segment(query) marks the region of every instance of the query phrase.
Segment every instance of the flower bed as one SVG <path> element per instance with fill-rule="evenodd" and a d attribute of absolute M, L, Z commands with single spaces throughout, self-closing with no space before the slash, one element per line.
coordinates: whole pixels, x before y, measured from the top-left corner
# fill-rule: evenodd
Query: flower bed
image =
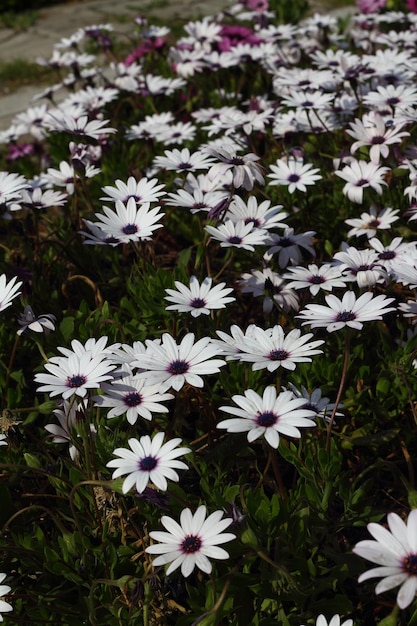
<path fill-rule="evenodd" d="M 416 378 L 417 254 L 414 228 L 417 200 L 415 13 L 385 10 L 354 16 L 346 32 L 333 16 L 315 15 L 296 24 L 281 23 L 265 3 L 249 0 L 217 16 L 187 23 L 179 36 L 136 17 L 127 46 L 107 23 L 83 29 L 58 43 L 45 65 L 55 68 L 60 81 L 40 94 L 37 102 L 0 134 L 1 264 L 0 286 L 1 406 L 1 534 L 0 614 L 10 624 L 270 625 L 413 624 L 417 618 Z"/>

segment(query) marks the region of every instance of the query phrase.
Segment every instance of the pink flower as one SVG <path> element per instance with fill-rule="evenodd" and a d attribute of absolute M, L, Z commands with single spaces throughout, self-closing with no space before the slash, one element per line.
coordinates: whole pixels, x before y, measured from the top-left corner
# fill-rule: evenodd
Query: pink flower
<path fill-rule="evenodd" d="M 252 10 L 250 11 L 261 12 L 260 13 L 268 10 L 269 6 L 268 0 L 246 0 L 246 5 L 247 9 Z"/>
<path fill-rule="evenodd" d="M 387 0 L 357 0 L 356 4 L 358 8 L 361 12 L 366 14 L 373 13 L 377 12 L 386 5 Z M 409 0 L 407 1 L 411 2 L 414 0 Z"/>
<path fill-rule="evenodd" d="M 259 45 L 261 41 L 250 28 L 237 25 L 226 25 L 221 28 L 220 34 L 223 38 L 218 43 L 218 48 L 220 52 L 224 52 L 228 51 L 233 47 L 243 43 L 254 45 Z"/>
<path fill-rule="evenodd" d="M 407 0 L 407 2 L 406 6 L 408 10 L 414 13 L 417 13 L 417 0 Z"/>

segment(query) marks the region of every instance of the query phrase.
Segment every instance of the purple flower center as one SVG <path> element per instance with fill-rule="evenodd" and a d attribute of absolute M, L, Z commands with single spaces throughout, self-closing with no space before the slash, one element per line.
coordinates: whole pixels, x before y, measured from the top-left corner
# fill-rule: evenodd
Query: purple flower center
<path fill-rule="evenodd" d="M 400 101 L 401 100 L 397 97 L 394 96 L 387 99 L 386 102 L 389 105 L 395 105 L 399 103 Z"/>
<path fill-rule="evenodd" d="M 314 103 L 311 101 L 304 101 L 306 102 L 302 102 L 300 106 L 307 108 L 309 108 L 314 107 Z"/>
<path fill-rule="evenodd" d="M 67 386 L 71 388 L 76 388 L 80 387 L 86 383 L 87 382 L 87 378 L 83 375 L 78 374 L 71 377 L 67 377 Z"/>
<path fill-rule="evenodd" d="M 235 235 L 236 236 L 231 236 L 228 240 L 229 243 L 234 244 L 241 244 L 242 240 L 243 239 L 239 237 Z"/>
<path fill-rule="evenodd" d="M 258 413 L 256 417 L 256 421 L 259 426 L 267 428 L 272 426 L 278 421 L 279 417 L 272 412 L 266 411 L 264 411 L 266 412 Z"/>
<path fill-rule="evenodd" d="M 183 540 L 181 544 L 182 551 L 187 554 L 195 553 L 199 551 L 202 545 L 201 539 L 197 536 L 193 535 L 187 535 Z"/>
<path fill-rule="evenodd" d="M 409 574 L 413 575 L 417 575 L 417 554 L 408 554 L 403 560 L 402 565 L 403 571 Z"/>
<path fill-rule="evenodd" d="M 133 198 L 137 204 L 139 202 L 142 200 L 142 197 L 134 194 L 129 194 L 131 195 L 127 195 L 123 200 L 124 203 L 127 203 L 130 198 Z"/>
<path fill-rule="evenodd" d="M 244 165 L 245 163 L 245 162 L 242 158 L 238 157 L 234 157 L 230 159 L 227 159 L 226 162 L 233 165 Z"/>
<path fill-rule="evenodd" d="M 143 471 L 149 472 L 153 470 L 157 465 L 158 461 L 154 457 L 150 456 L 149 456 L 142 458 L 139 463 L 139 469 Z"/>
<path fill-rule="evenodd" d="M 182 162 L 177 165 L 178 169 L 190 169 L 192 168 L 192 164 L 188 162 L 189 163 L 183 162 Z"/>
<path fill-rule="evenodd" d="M 317 274 L 309 277 L 308 282 L 310 282 L 312 284 L 321 284 L 326 282 L 326 279 L 322 276 L 318 274 Z"/>
<path fill-rule="evenodd" d="M 138 228 L 136 224 L 128 224 L 122 228 L 122 232 L 127 235 L 132 235 L 138 232 Z"/>
<path fill-rule="evenodd" d="M 369 184 L 369 181 L 366 179 L 361 179 L 356 182 L 356 186 L 360 187 L 361 186 L 365 186 Z"/>
<path fill-rule="evenodd" d="M 278 244 L 279 245 L 283 248 L 288 247 L 292 247 L 290 246 L 294 245 L 294 241 L 287 237 L 281 237 L 283 238 L 279 239 Z"/>
<path fill-rule="evenodd" d="M 244 225 L 251 223 L 256 227 L 260 227 L 261 225 L 261 223 L 259 219 L 255 218 L 245 218 L 244 223 L 246 224 Z"/>
<path fill-rule="evenodd" d="M 380 144 L 384 144 L 385 142 L 385 137 L 383 136 L 376 136 L 372 138 L 371 144 L 375 145 Z"/>
<path fill-rule="evenodd" d="M 196 297 L 198 298 L 194 298 L 190 303 L 190 306 L 194 308 L 201 308 L 205 307 L 207 303 L 206 302 L 204 299 L 200 298 Z"/>
<path fill-rule="evenodd" d="M 185 374 L 189 369 L 189 365 L 186 361 L 182 360 L 178 360 L 171 363 L 170 364 L 167 371 L 173 375 L 178 375 Z"/>
<path fill-rule="evenodd" d="M 356 316 L 353 312 L 349 311 L 338 312 L 336 319 L 336 321 L 340 321 L 345 322 L 352 321 L 356 319 Z"/>
<path fill-rule="evenodd" d="M 367 224 L 367 227 L 370 228 L 378 228 L 379 224 L 380 226 L 380 220 L 377 218 L 373 218 L 375 219 L 371 219 Z"/>
<path fill-rule="evenodd" d="M 135 391 L 134 392 L 130 392 L 125 395 L 123 400 L 125 404 L 129 407 L 134 407 L 139 405 L 142 401 L 142 397 L 140 393 Z"/>
<path fill-rule="evenodd" d="M 297 174 L 293 173 L 289 175 L 287 180 L 291 183 L 295 183 L 299 181 L 300 180 L 300 176 Z"/>
<path fill-rule="evenodd" d="M 280 349 L 275 349 L 277 350 L 273 350 L 269 353 L 268 358 L 273 361 L 282 361 L 288 359 L 290 355 L 286 350 Z"/>
<path fill-rule="evenodd" d="M 392 250 L 385 250 L 378 255 L 378 258 L 382 260 L 388 260 L 392 259 L 396 257 L 396 253 Z"/>

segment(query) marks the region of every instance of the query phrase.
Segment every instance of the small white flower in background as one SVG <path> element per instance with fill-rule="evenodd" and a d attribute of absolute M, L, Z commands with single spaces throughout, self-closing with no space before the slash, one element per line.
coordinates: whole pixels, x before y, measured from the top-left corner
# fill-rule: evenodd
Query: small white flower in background
<path fill-rule="evenodd" d="M 264 297 L 263 304 L 263 312 L 269 314 L 273 309 L 274 305 L 282 309 L 286 312 L 293 310 L 298 312 L 299 306 L 298 296 L 291 287 L 285 283 L 282 276 L 274 272 L 269 267 L 262 270 L 253 270 L 249 273 L 242 274 L 242 279 L 237 282 L 241 285 L 241 293 L 252 293 L 254 297 Z"/>
<path fill-rule="evenodd" d="M 143 203 L 138 206 L 134 198 L 130 197 L 125 204 L 119 200 L 115 200 L 115 210 L 103 206 L 104 215 L 100 213 L 94 213 L 100 222 L 92 223 L 102 229 L 108 237 L 109 236 L 122 243 L 126 243 L 147 240 L 153 235 L 154 231 L 164 226 L 158 222 L 165 214 L 159 212 L 161 207 L 150 208 L 150 202 Z"/>
<path fill-rule="evenodd" d="M 11 587 L 7 585 L 2 585 L 0 584 L 0 622 L 4 621 L 1 613 L 9 612 L 13 610 L 13 607 L 7 602 L 2 599 L 1 598 L 6 595 L 10 593 Z M 6 577 L 6 573 L 0 573 L 0 583 L 3 582 Z"/>
<path fill-rule="evenodd" d="M 253 227 L 265 229 L 280 228 L 287 228 L 287 225 L 281 221 L 288 217 L 288 213 L 284 211 L 282 205 L 271 206 L 271 201 L 265 200 L 258 204 L 258 200 L 255 196 L 251 196 L 245 200 L 235 194 L 225 215 L 224 220 L 230 220 L 234 222 L 238 222 L 243 220 L 246 224 L 251 223 Z"/>
<path fill-rule="evenodd" d="M 192 386 L 203 387 L 204 383 L 200 375 L 207 375 L 219 372 L 219 368 L 227 364 L 224 360 L 211 358 L 220 354 L 218 347 L 212 343 L 210 337 L 205 337 L 194 343 L 195 337 L 193 333 L 188 333 L 178 345 L 169 333 L 164 333 L 161 340 L 146 340 L 147 351 L 138 361 L 132 361 L 131 366 L 143 368 L 145 371 L 138 373 L 139 377 L 146 378 L 148 384 L 158 384 L 161 394 L 172 387 L 177 392 L 187 383 Z"/>
<path fill-rule="evenodd" d="M 183 509 L 180 515 L 180 525 L 172 517 L 162 516 L 161 522 L 168 532 L 160 531 L 151 531 L 149 534 L 152 539 L 161 542 L 145 548 L 147 553 L 160 555 L 152 561 L 154 566 L 170 564 L 166 571 L 167 577 L 181 565 L 181 572 L 184 577 L 188 577 L 196 567 L 209 575 L 213 569 L 209 558 L 225 560 L 229 558 L 228 552 L 217 545 L 231 541 L 236 537 L 233 533 L 222 533 L 233 522 L 233 518 L 223 518 L 224 511 L 217 510 L 206 517 L 206 507 L 202 505 L 192 514 L 189 508 Z"/>
<path fill-rule="evenodd" d="M 265 330 L 255 325 L 251 330 L 250 335 L 245 337 L 244 341 L 238 345 L 240 351 L 238 355 L 239 360 L 253 363 L 252 368 L 254 371 L 266 368 L 269 372 L 273 372 L 281 366 L 285 369 L 292 370 L 296 370 L 296 364 L 302 362 L 312 362 L 311 357 L 317 354 L 321 354 L 323 350 L 318 350 L 317 347 L 323 344 L 323 340 L 308 341 L 314 336 L 311 332 L 301 336 L 300 329 L 292 329 L 286 336 L 283 329 L 279 324 L 273 327 Z"/>
<path fill-rule="evenodd" d="M 7 308 L 11 305 L 13 299 L 20 295 L 21 292 L 19 290 L 23 283 L 21 281 L 17 281 L 17 277 L 12 277 L 7 284 L 6 274 L 2 274 L 0 277 L 0 312 Z"/>
<path fill-rule="evenodd" d="M 236 148 L 230 144 L 225 143 L 222 147 L 207 146 L 204 150 L 218 161 L 210 169 L 208 174 L 213 177 L 222 176 L 226 171 L 231 170 L 233 177 L 233 186 L 237 189 L 242 188 L 249 192 L 254 187 L 255 181 L 263 186 L 265 182 L 262 172 L 262 168 L 258 162 L 261 158 L 253 153 L 248 153 L 244 155 L 238 154 Z"/>
<path fill-rule="evenodd" d="M 270 236 L 267 230 L 257 228 L 250 222 L 246 224 L 243 220 L 235 222 L 229 219 L 224 223 L 216 227 L 208 225 L 205 229 L 213 239 L 221 242 L 220 247 L 232 247 L 241 248 L 249 251 L 254 252 L 256 245 L 265 245 Z"/>
<path fill-rule="evenodd" d="M 231 419 L 223 420 L 217 424 L 217 428 L 226 430 L 230 433 L 247 432 L 247 438 L 250 443 L 263 436 L 271 447 L 278 448 L 280 438 L 280 434 L 289 437 L 301 438 L 301 434 L 298 428 L 303 427 L 312 427 L 316 425 L 313 419 L 316 415 L 315 411 L 305 407 L 305 398 L 295 398 L 293 392 L 287 390 L 277 394 L 276 387 L 270 386 L 264 390 L 262 397 L 253 390 L 246 390 L 243 395 L 236 395 L 231 398 L 238 407 L 221 406 L 219 410 L 238 416 Z"/>
<path fill-rule="evenodd" d="M 379 594 L 401 585 L 397 595 L 397 603 L 400 609 L 405 609 L 412 603 L 417 592 L 417 509 L 412 509 L 405 523 L 397 513 L 391 513 L 387 515 L 388 528 L 376 523 L 368 523 L 367 528 L 374 540 L 362 540 L 353 548 L 353 552 L 359 556 L 379 565 L 363 573 L 358 577 L 358 582 L 362 582 L 371 578 L 382 578 L 375 588 L 375 593 Z"/>
<path fill-rule="evenodd" d="M 310 304 L 295 317 L 303 319 L 302 325 L 309 324 L 311 328 L 322 327 L 326 327 L 328 332 L 333 332 L 348 326 L 357 330 L 361 330 L 365 321 L 370 321 L 381 320 L 383 314 L 396 310 L 396 308 L 387 306 L 396 300 L 393 298 L 388 298 L 383 295 L 374 296 L 370 291 L 363 294 L 357 299 L 353 291 L 348 291 L 343 296 L 342 301 L 332 294 L 326 296 L 326 300 L 327 306 L 322 305 Z"/>
<path fill-rule="evenodd" d="M 191 154 L 188 148 L 184 148 L 180 150 L 176 149 L 170 150 L 165 150 L 165 156 L 158 156 L 155 158 L 153 163 L 155 168 L 159 169 L 174 170 L 179 172 L 186 171 L 190 172 L 200 169 L 208 169 L 213 162 L 213 158 L 207 154 L 200 151 L 197 151 Z"/>
<path fill-rule="evenodd" d="M 301 247 L 310 255 L 315 256 L 315 252 L 313 247 L 313 238 L 316 234 L 315 231 L 307 231 L 303 233 L 295 234 L 293 228 L 286 228 L 282 235 L 275 234 L 270 235 L 267 244 L 272 245 L 268 250 L 264 256 L 265 260 L 269 262 L 275 254 L 278 254 L 278 261 L 280 268 L 285 268 L 289 264 L 299 264 L 302 260 L 302 256 Z"/>
<path fill-rule="evenodd" d="M 271 173 L 267 175 L 271 180 L 269 183 L 270 186 L 277 185 L 287 186 L 289 193 L 293 193 L 297 190 L 303 192 L 307 192 L 307 186 L 313 185 L 322 178 L 318 168 L 312 168 L 312 164 L 304 164 L 303 159 L 296 159 L 294 156 L 287 159 L 277 159 L 276 164 L 270 165 Z"/>
<path fill-rule="evenodd" d="M 391 170 L 387 167 L 381 167 L 374 163 L 362 161 L 353 160 L 341 170 L 337 170 L 335 174 L 347 182 L 342 190 L 349 200 L 361 204 L 363 201 L 363 189 L 371 187 L 381 196 L 383 190 L 382 185 L 388 186 L 383 177 Z"/>
<path fill-rule="evenodd" d="M 239 360 L 241 352 L 240 346 L 245 343 L 246 337 L 252 336 L 254 329 L 257 328 L 253 323 L 244 331 L 237 325 L 232 325 L 230 329 L 230 335 L 222 331 L 215 331 L 220 338 L 219 340 L 213 338 L 212 343 L 217 346 L 219 353 L 227 358 L 227 360 Z"/>
<path fill-rule="evenodd" d="M 54 185 L 67 188 L 66 189 L 67 194 L 72 195 L 75 190 L 75 186 L 80 180 L 80 178 L 72 165 L 62 160 L 59 165 L 59 169 L 52 168 L 48 168 L 46 173 L 44 176 L 44 180 Z M 87 165 L 84 171 L 84 175 L 87 179 L 93 177 L 100 173 L 100 169 L 91 165 Z"/>
<path fill-rule="evenodd" d="M 34 380 L 42 385 L 38 389 L 39 392 L 48 392 L 51 397 L 58 395 L 62 395 L 63 399 L 67 399 L 74 395 L 81 397 L 85 397 L 90 389 L 97 389 L 101 382 L 107 381 L 113 377 L 111 372 L 117 367 L 103 355 L 94 357 L 91 352 L 87 351 L 82 356 L 72 353 L 67 357 L 53 357 L 44 366 L 48 373 L 40 373 L 36 374 Z"/>
<path fill-rule="evenodd" d="M 5 434 L 0 434 L 0 446 L 6 446 L 8 445 L 7 440 L 7 435 Z"/>
<path fill-rule="evenodd" d="M 312 391 L 307 390 L 303 385 L 300 390 L 293 384 L 289 381 L 288 386 L 296 398 L 304 398 L 305 402 L 302 408 L 308 408 L 314 411 L 316 415 L 328 421 L 334 408 L 334 403 L 330 403 L 329 397 L 322 397 L 322 393 L 320 389 L 315 389 Z M 336 411 L 335 416 L 342 417 L 344 414 Z M 338 407 L 342 408 L 344 404 L 339 403 Z"/>
<path fill-rule="evenodd" d="M 98 339 L 90 338 L 83 344 L 78 340 L 74 338 L 71 342 L 71 349 L 64 347 L 58 347 L 57 350 L 66 357 L 70 356 L 74 353 L 81 358 L 86 352 L 90 353 L 92 357 L 111 358 L 113 350 L 119 348 L 120 344 L 118 343 L 107 346 L 108 338 L 107 336 L 103 336 Z"/>
<path fill-rule="evenodd" d="M 125 205 L 131 197 L 136 203 L 141 204 L 159 201 L 160 197 L 164 195 L 164 184 L 158 184 L 159 181 L 155 178 L 151 179 L 143 178 L 138 181 L 131 175 L 126 183 L 119 179 L 115 180 L 115 186 L 106 186 L 101 189 L 108 195 L 100 198 L 103 201 L 115 201 L 120 200 Z"/>
<path fill-rule="evenodd" d="M 112 476 L 113 479 L 128 474 L 123 483 L 122 491 L 125 495 L 134 485 L 138 493 L 142 493 L 150 482 L 163 492 L 168 489 L 167 479 L 178 482 L 179 476 L 175 469 L 188 469 L 188 465 L 176 458 L 192 451 L 188 447 L 177 448 L 181 441 L 180 437 L 172 439 L 163 444 L 165 433 L 159 432 L 151 439 L 148 435 L 142 436 L 139 440 L 131 437 L 128 441 L 130 449 L 124 448 L 116 448 L 112 454 L 121 458 L 110 460 L 106 466 L 115 469 Z"/>
<path fill-rule="evenodd" d="M 125 364 L 122 369 L 115 373 L 116 379 L 110 383 L 102 383 L 101 387 L 103 395 L 93 397 L 96 406 L 100 406 L 111 409 L 107 414 L 107 418 L 113 418 L 125 414 L 128 422 L 132 425 L 136 423 L 138 417 L 148 420 L 152 420 L 152 413 L 168 413 L 168 408 L 161 403 L 174 398 L 172 394 L 167 393 L 163 394 L 159 392 L 159 385 L 150 385 L 145 379 L 133 374 L 129 366 Z"/>
<path fill-rule="evenodd" d="M 383 209 L 378 213 L 375 207 L 371 206 L 369 213 L 363 212 L 359 218 L 346 219 L 345 222 L 348 225 L 353 227 L 347 234 L 348 237 L 366 235 L 368 239 L 374 238 L 378 230 L 383 230 L 390 229 L 392 224 L 400 218 L 398 216 L 399 210 L 388 207 Z"/>
<path fill-rule="evenodd" d="M 18 201 L 20 198 L 19 192 L 24 189 L 26 189 L 30 186 L 24 176 L 14 173 L 10 173 L 2 171 L 0 174 L 0 205 L 14 201 Z"/>
<path fill-rule="evenodd" d="M 103 120 L 97 119 L 93 120 L 89 120 L 86 114 L 76 116 L 65 110 L 56 109 L 48 112 L 44 122 L 45 126 L 52 132 L 65 132 L 73 135 L 93 138 L 97 139 L 108 134 L 118 132 L 114 128 L 106 126 L 109 120 Z"/>
<path fill-rule="evenodd" d="M 79 403 L 72 399 L 68 400 L 63 400 L 61 407 L 53 410 L 53 414 L 57 417 L 59 424 L 47 424 L 45 428 L 52 436 L 52 443 L 65 443 L 69 444 L 69 451 L 70 457 L 74 462 L 77 458 L 79 453 L 74 441 L 79 436 L 76 429 L 77 423 L 85 421 L 86 417 L 85 413 L 87 408 L 87 401 L 83 400 Z M 93 438 L 97 432 L 94 425 L 90 422 L 89 427 Z"/>
<path fill-rule="evenodd" d="M 372 237 L 369 242 L 370 246 L 376 251 L 378 255 L 379 263 L 389 272 L 395 273 L 395 268 L 399 261 L 406 261 L 409 253 L 415 249 L 415 243 L 403 243 L 402 237 L 396 237 L 387 245 L 385 245 L 375 237 Z"/>
<path fill-rule="evenodd" d="M 27 330 L 31 330 L 38 333 L 54 331 L 55 327 L 56 317 L 52 314 L 43 314 L 36 316 L 31 306 L 28 305 L 24 308 L 24 312 L 18 316 L 18 322 L 21 327 L 17 332 L 18 336 Z"/>
<path fill-rule="evenodd" d="M 385 159 L 389 154 L 389 145 L 400 143 L 404 137 L 411 135 L 407 131 L 400 132 L 405 123 L 398 123 L 395 125 L 387 126 L 383 117 L 375 111 L 372 111 L 363 115 L 362 121 L 358 119 L 350 123 L 351 129 L 345 132 L 356 140 L 351 147 L 351 154 L 355 153 L 360 148 L 366 146 L 370 146 L 369 155 L 372 162 L 378 164 L 383 156 Z"/>
<path fill-rule="evenodd" d="M 191 276 L 189 287 L 179 281 L 175 281 L 176 291 L 172 289 L 166 289 L 167 295 L 165 299 L 175 304 L 167 306 L 165 310 L 176 310 L 182 312 L 190 312 L 193 317 L 197 317 L 203 314 L 208 315 L 213 310 L 225 308 L 226 304 L 236 300 L 228 295 L 234 290 L 231 288 L 224 288 L 226 283 L 220 283 L 212 288 L 212 278 L 206 277 L 200 285 L 196 276 Z"/>
<path fill-rule="evenodd" d="M 386 269 L 380 262 L 377 251 L 369 249 L 359 250 L 353 246 L 342 245 L 342 251 L 337 252 L 334 256 L 334 260 L 341 271 L 343 279 L 348 282 L 356 281 L 360 288 L 372 287 L 378 283 L 384 283 L 388 277 Z"/>
<path fill-rule="evenodd" d="M 306 268 L 302 266 L 288 267 L 286 272 L 282 277 L 288 280 L 287 289 L 308 289 L 313 296 L 317 295 L 321 289 L 329 291 L 336 287 L 345 287 L 346 283 L 341 273 L 340 267 L 336 267 L 324 262 L 320 267 L 315 264 L 311 264 Z"/>
<path fill-rule="evenodd" d="M 315 626 L 353 626 L 353 621 L 352 619 L 348 619 L 342 622 L 340 616 L 337 614 L 332 617 L 329 622 L 327 620 L 323 614 L 322 614 L 317 617 L 316 624 Z"/>

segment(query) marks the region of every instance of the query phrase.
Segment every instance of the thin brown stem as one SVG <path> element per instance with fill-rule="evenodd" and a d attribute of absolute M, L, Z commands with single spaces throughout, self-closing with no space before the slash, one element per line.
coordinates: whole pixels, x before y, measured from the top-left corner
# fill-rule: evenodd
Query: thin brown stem
<path fill-rule="evenodd" d="M 350 355 L 350 334 L 349 329 L 346 329 L 345 340 L 345 346 L 343 363 L 342 372 L 336 399 L 330 418 L 327 431 L 326 448 L 328 454 L 330 450 L 331 434 L 334 421 L 338 406 L 339 406 L 342 395 L 346 381 Z"/>

